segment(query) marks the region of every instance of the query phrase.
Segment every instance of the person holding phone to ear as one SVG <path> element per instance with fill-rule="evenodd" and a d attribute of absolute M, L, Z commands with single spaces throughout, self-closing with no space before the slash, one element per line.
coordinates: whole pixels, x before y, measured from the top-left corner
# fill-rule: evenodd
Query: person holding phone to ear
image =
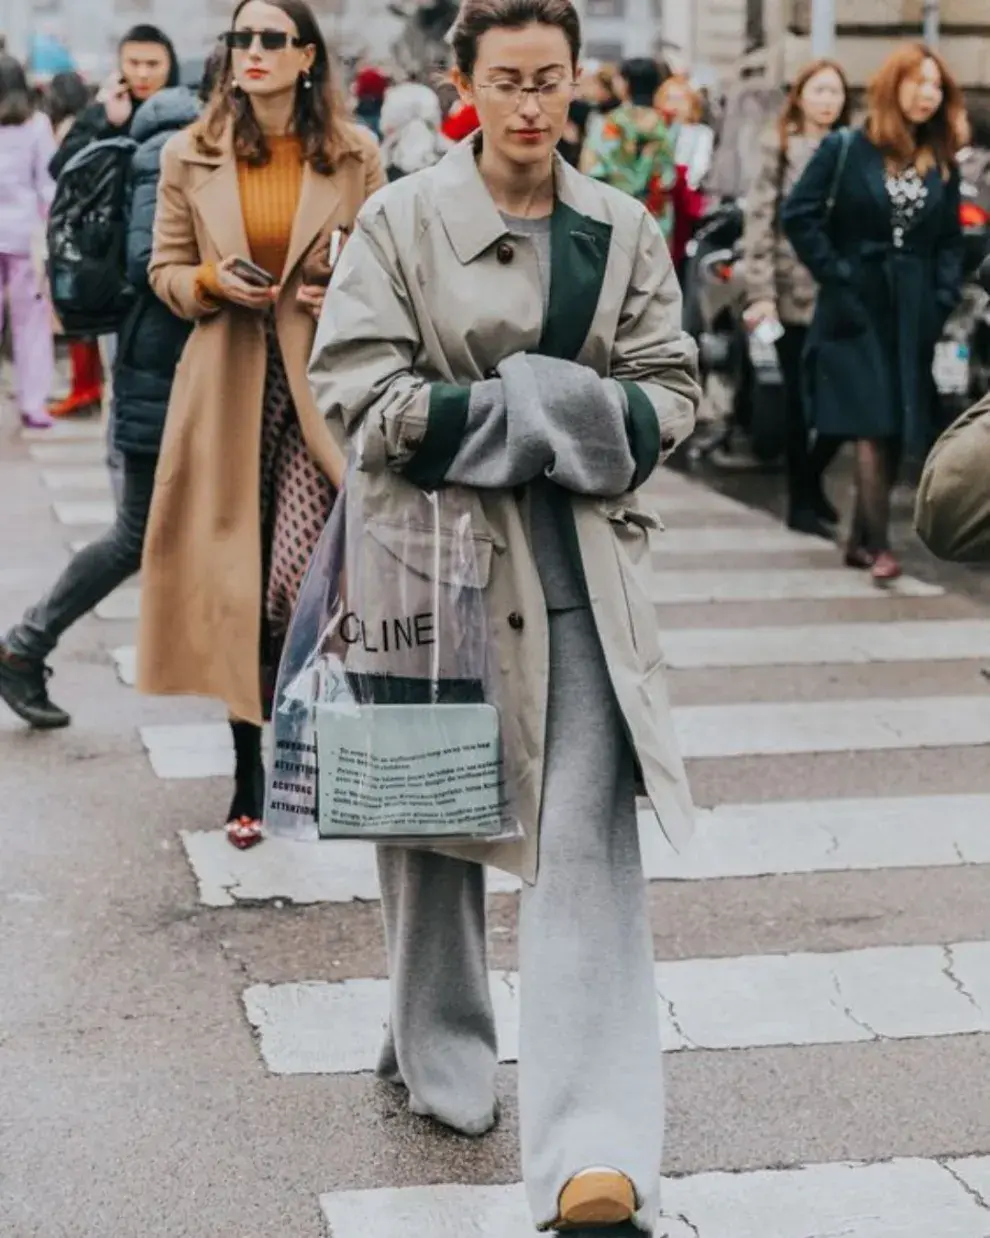
<path fill-rule="evenodd" d="M 330 276 L 331 254 L 369 196 L 385 182 L 374 137 L 347 121 L 335 101 L 327 49 L 314 14 L 304 0 L 240 0 L 225 38 L 225 61 L 218 85 L 199 123 L 165 147 L 150 276 L 153 289 L 173 311 L 196 322 L 175 378 L 145 545 L 139 645 L 139 688 L 150 693 L 208 695 L 226 702 L 235 753 L 235 789 L 227 821 L 228 839 L 239 848 L 260 841 L 264 791 L 260 733 L 296 594 L 343 475 L 344 453 L 313 402 L 306 371 Z"/>

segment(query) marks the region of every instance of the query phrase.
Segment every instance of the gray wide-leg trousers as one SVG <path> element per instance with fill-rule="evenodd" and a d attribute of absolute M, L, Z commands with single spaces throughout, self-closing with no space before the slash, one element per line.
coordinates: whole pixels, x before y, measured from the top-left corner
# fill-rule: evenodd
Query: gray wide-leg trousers
<path fill-rule="evenodd" d="M 559 1194 L 570 1178 L 586 1167 L 611 1167 L 634 1182 L 640 1206 L 636 1224 L 649 1233 L 657 1213 L 663 1130 L 663 1094 L 658 1007 L 653 954 L 637 828 L 633 762 L 590 611 L 574 610 L 550 614 L 550 675 L 546 762 L 538 883 L 523 890 L 519 934 L 521 997 L 519 1100 L 523 1175 L 537 1228 L 549 1228 L 557 1217 Z M 495 1077 L 497 1050 L 486 958 L 484 869 L 477 865 L 416 850 L 382 846 L 378 853 L 391 982 L 391 1022 L 380 1064 L 380 1075 L 408 1088 L 411 1109 L 470 1135 L 484 1134 L 496 1121 Z"/>

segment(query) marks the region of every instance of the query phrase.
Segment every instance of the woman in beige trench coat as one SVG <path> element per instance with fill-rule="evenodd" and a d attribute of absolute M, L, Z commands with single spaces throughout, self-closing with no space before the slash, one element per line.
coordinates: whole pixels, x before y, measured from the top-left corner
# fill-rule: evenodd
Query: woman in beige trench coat
<path fill-rule="evenodd" d="M 383 177 L 373 138 L 336 116 L 327 51 L 314 16 L 303 0 L 241 0 L 227 35 L 227 63 L 216 92 L 200 124 L 170 142 L 164 151 L 150 280 L 155 291 L 176 314 L 197 321 L 175 376 L 145 547 L 139 641 L 139 687 L 148 693 L 197 694 L 220 698 L 230 711 L 235 755 L 235 794 L 228 817 L 228 838 L 241 847 L 261 838 L 264 785 L 260 732 L 269 684 L 299 585 L 341 479 L 343 456 L 310 397 L 306 367 L 329 276 L 328 257 Z"/>
<path fill-rule="evenodd" d="M 428 491 L 443 488 L 441 537 L 455 539 L 469 518 L 491 641 L 508 791 L 525 841 L 451 854 L 383 846 L 377 851 L 391 978 L 391 1015 L 379 1072 L 408 1090 L 410 1108 L 470 1135 L 484 1134 L 497 1119 L 495 1026 L 485 953 L 484 861 L 524 876 L 519 935 L 521 993 L 519 1097 L 523 1173 L 536 1225 L 543 1230 L 628 1234 L 652 1231 L 659 1193 L 663 1106 L 657 992 L 637 825 L 635 764 L 666 834 L 677 844 L 691 836 L 691 802 L 671 723 L 651 589 L 650 548 L 656 525 L 635 494 L 692 428 L 698 395 L 694 346 L 680 328 L 680 295 L 669 255 L 655 224 L 638 203 L 573 171 L 554 151 L 567 117 L 580 46 L 579 20 L 569 0 L 465 0 L 452 36 L 462 97 L 477 107 L 482 131 L 430 170 L 389 186 L 365 208 L 337 271 L 319 328 L 310 374 L 318 407 L 351 441 L 347 507 L 367 536 L 360 565 L 390 543 L 415 573 L 417 549 L 388 531 L 432 527 Z"/>

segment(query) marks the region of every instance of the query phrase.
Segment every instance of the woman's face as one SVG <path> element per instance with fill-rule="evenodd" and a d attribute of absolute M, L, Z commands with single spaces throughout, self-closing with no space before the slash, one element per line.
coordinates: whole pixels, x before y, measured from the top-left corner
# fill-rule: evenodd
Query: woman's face
<path fill-rule="evenodd" d="M 942 76 L 939 67 L 933 59 L 925 59 L 916 72 L 906 75 L 901 81 L 898 92 L 898 103 L 903 115 L 909 124 L 917 126 L 925 124 L 932 119 L 941 107 L 944 95 Z"/>
<path fill-rule="evenodd" d="M 485 143 L 512 163 L 526 165 L 549 159 L 563 133 L 573 95 L 574 69 L 569 42 L 561 29 L 536 22 L 520 29 L 492 28 L 479 39 L 475 68 L 471 79 L 457 78 L 462 98 L 476 106 Z"/>
<path fill-rule="evenodd" d="M 824 129 L 830 129 L 835 125 L 842 113 L 846 100 L 846 91 L 840 75 L 833 69 L 829 67 L 821 69 L 810 77 L 803 87 L 800 97 L 800 102 L 805 121 Z"/>
<path fill-rule="evenodd" d="M 664 114 L 674 122 L 684 124 L 690 120 L 693 104 L 693 100 L 690 90 L 686 85 L 680 83 L 670 84 L 665 93 L 663 108 Z"/>
<path fill-rule="evenodd" d="M 271 96 L 294 90 L 300 77 L 311 69 L 315 55 L 315 47 L 296 47 L 293 42 L 300 35 L 294 21 L 282 10 L 261 0 L 250 0 L 237 16 L 234 29 L 245 37 L 249 34 L 253 35 L 247 48 L 234 47 L 231 54 L 234 79 L 247 96 Z M 284 46 L 265 49 L 261 35 L 273 44 L 284 40 Z"/>

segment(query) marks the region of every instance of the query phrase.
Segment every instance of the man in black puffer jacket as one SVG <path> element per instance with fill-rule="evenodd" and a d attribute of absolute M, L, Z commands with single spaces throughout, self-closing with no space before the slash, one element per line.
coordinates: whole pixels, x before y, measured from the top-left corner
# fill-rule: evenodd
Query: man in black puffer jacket
<path fill-rule="evenodd" d="M 123 495 L 114 526 L 102 537 L 75 555 L 48 595 L 30 609 L 0 643 L 0 696 L 17 715 L 39 730 L 68 726 L 71 718 L 48 698 L 46 660 L 63 633 L 139 569 L 160 444 L 175 371 L 191 326 L 172 315 L 149 288 L 147 274 L 150 260 L 161 153 L 167 139 L 196 120 L 201 104 L 192 91 L 179 87 L 163 90 L 143 104 L 132 120 L 131 137 L 140 144 L 132 160 L 132 188 L 128 227 L 128 274 L 139 296 L 120 333 L 114 377 L 116 402 L 113 441 L 125 460 Z M 209 66 L 200 94 L 205 96 L 212 78 Z"/>

